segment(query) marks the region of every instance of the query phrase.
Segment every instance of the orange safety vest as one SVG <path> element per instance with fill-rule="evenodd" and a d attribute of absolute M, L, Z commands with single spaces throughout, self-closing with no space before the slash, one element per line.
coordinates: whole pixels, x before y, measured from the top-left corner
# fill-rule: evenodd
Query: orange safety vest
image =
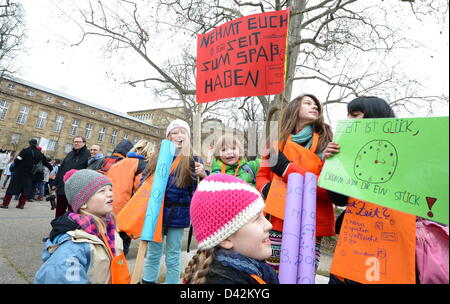
<path fill-rule="evenodd" d="M 117 215 L 117 225 L 120 231 L 126 232 L 131 238 L 139 238 L 141 235 L 145 219 L 149 199 L 151 193 L 154 176 L 153 174 L 150 178 L 146 179 L 139 189 Z M 162 242 L 162 226 L 164 202 L 163 200 L 159 214 L 153 237 L 153 241 L 158 242 Z M 181 158 L 181 153 L 174 161 L 171 166 L 169 174 L 172 174 L 173 170 L 178 166 Z"/>
<path fill-rule="evenodd" d="M 282 143 L 279 144 L 279 149 L 290 161 L 304 169 L 305 171 L 313 173 L 319 177 L 323 164 L 320 158 L 315 153 L 318 143 L 319 137 L 318 133 L 314 132 L 311 147 L 308 149 L 292 141 L 290 135 L 283 149 Z M 271 219 L 273 230 L 282 231 L 282 225 L 284 217 L 286 199 L 287 185 L 282 178 L 273 173 L 272 183 L 265 202 L 266 205 L 264 211 L 277 219 Z M 334 217 L 333 206 L 324 189 L 318 188 L 317 192 L 318 196 L 317 199 L 316 236 L 327 236 L 334 235 Z"/>
<path fill-rule="evenodd" d="M 239 171 L 241 164 L 241 160 L 239 160 L 238 163 L 238 165 L 236 169 L 235 170 L 234 176 L 236 177 Z M 226 174 L 226 166 L 223 162 L 221 168 L 221 173 Z"/>
<path fill-rule="evenodd" d="M 258 284 L 267 284 L 263 279 L 258 276 L 254 274 L 250 274 L 250 276 L 258 282 Z"/>
<path fill-rule="evenodd" d="M 339 278 L 345 278 L 365 284 L 415 284 L 416 278 L 415 273 L 416 219 L 414 215 L 391 209 L 371 203 L 353 198 L 349 198 L 338 240 L 334 254 L 330 272 Z"/>
<path fill-rule="evenodd" d="M 138 168 L 139 160 L 138 158 L 125 158 L 111 166 L 109 170 L 106 174 L 112 181 L 114 186 L 113 189 L 114 198 L 113 205 L 113 209 L 112 214 L 117 215 L 120 211 L 128 202 L 132 196 L 134 192 L 138 190 L 141 177 L 142 173 L 135 175 Z"/>
<path fill-rule="evenodd" d="M 125 256 L 123 252 L 121 254 L 114 256 L 110 247 L 107 239 L 104 233 L 100 231 L 103 241 L 105 245 L 108 250 L 108 252 L 111 257 L 111 263 L 110 267 L 111 275 L 111 284 L 129 284 L 131 280 L 127 262 Z"/>

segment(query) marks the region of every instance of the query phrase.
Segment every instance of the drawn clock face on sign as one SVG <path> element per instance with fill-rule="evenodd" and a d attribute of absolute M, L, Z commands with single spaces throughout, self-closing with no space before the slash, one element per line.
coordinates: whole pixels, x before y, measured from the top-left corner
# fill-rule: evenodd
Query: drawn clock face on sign
<path fill-rule="evenodd" d="M 373 140 L 364 145 L 357 154 L 354 163 L 354 172 L 357 179 L 371 183 L 384 183 L 390 180 L 394 173 L 398 162 L 398 157 L 396 149 L 394 145 L 388 141 L 384 140 Z"/>

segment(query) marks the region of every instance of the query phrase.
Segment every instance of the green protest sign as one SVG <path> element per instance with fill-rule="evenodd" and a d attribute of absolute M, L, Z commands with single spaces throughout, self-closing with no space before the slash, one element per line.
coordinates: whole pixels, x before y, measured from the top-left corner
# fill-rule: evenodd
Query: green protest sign
<path fill-rule="evenodd" d="M 318 185 L 323 188 L 380 205 L 449 225 L 449 197 L 448 193 L 449 179 L 448 169 L 449 151 L 448 133 L 449 129 L 448 117 L 433 117 L 426 118 L 355 119 L 338 121 L 333 141 L 340 145 L 340 153 L 326 160 L 319 179 Z"/>

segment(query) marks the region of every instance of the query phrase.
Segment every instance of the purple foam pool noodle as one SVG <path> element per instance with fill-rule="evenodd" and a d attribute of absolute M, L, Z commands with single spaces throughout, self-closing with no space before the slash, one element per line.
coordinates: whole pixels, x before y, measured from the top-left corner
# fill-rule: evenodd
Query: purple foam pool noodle
<path fill-rule="evenodd" d="M 303 197 L 304 177 L 297 173 L 291 173 L 288 177 L 286 200 L 285 212 L 283 226 L 280 257 L 279 276 L 279 280 L 281 284 L 296 284 L 298 275 L 298 265 L 300 237 L 301 217 L 302 203 Z"/>
<path fill-rule="evenodd" d="M 316 231 L 316 201 L 317 179 L 313 173 L 307 172 L 304 179 L 303 203 L 302 208 L 302 215 L 300 233 L 299 260 L 297 284 L 315 284 L 315 253 Z"/>

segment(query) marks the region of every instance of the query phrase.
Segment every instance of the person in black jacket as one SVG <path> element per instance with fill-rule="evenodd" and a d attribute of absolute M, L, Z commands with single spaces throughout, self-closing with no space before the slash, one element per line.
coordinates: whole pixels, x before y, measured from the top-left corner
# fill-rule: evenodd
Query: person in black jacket
<path fill-rule="evenodd" d="M 71 211 L 67 199 L 65 195 L 63 178 L 65 173 L 72 169 L 80 170 L 82 169 L 86 169 L 88 164 L 88 160 L 90 157 L 90 153 L 86 146 L 86 141 L 84 137 L 78 136 L 73 138 L 73 148 L 71 152 L 66 156 L 61 165 L 59 169 L 56 177 L 54 186 L 51 191 L 56 190 L 57 197 L 56 200 L 56 206 L 55 217 L 62 216 L 67 210 Z"/>
<path fill-rule="evenodd" d="M 37 140 L 32 138 L 29 142 L 29 146 L 21 151 L 14 161 L 14 174 L 8 187 L 2 204 L 0 208 L 7 209 L 13 195 L 20 195 L 17 208 L 24 209 L 26 201 L 32 197 L 33 169 L 34 166 L 40 163 L 51 171 L 53 168 L 48 162 L 45 156 L 37 148 Z"/>

